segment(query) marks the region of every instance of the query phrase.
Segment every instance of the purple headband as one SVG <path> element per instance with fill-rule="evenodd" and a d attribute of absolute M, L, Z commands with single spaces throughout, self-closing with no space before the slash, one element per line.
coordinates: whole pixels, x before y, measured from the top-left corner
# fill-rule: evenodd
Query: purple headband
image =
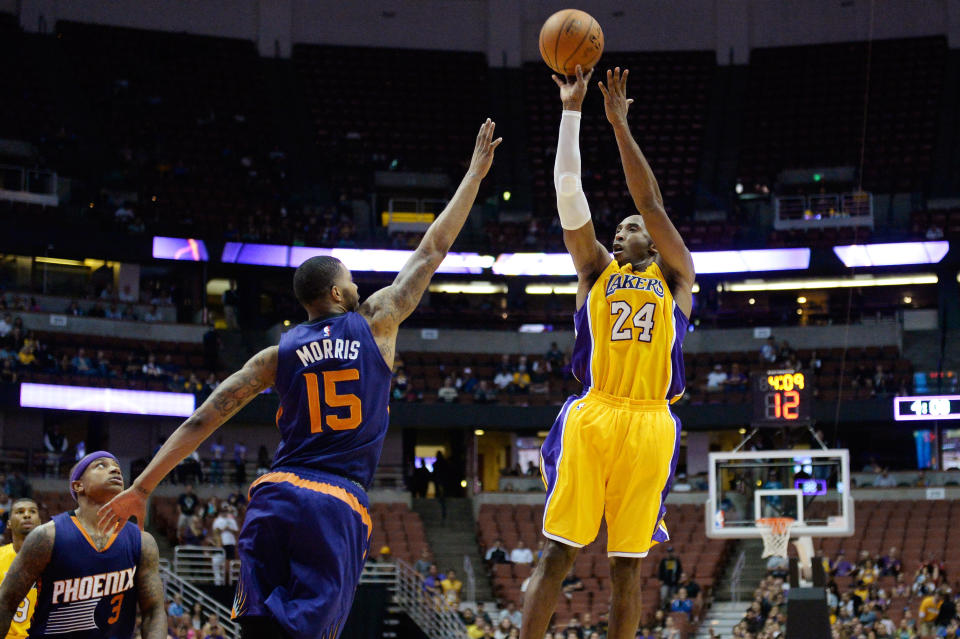
<path fill-rule="evenodd" d="M 72 486 L 73 482 L 79 480 L 90 464 L 97 459 L 102 458 L 108 458 L 112 459 L 119 464 L 119 460 L 112 454 L 106 451 L 95 451 L 85 456 L 76 464 L 71 472 L 70 479 L 70 495 L 77 501 L 77 496 Z"/>

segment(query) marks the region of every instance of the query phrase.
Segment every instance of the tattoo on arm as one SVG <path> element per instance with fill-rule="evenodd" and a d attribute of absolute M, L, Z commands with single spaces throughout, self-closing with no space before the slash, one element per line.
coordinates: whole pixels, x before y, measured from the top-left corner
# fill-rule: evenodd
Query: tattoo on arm
<path fill-rule="evenodd" d="M 141 532 L 141 555 L 136 576 L 136 584 L 138 600 L 142 621 L 142 633 L 143 639 L 165 639 L 167 621 L 164 606 L 163 586 L 159 575 L 158 566 L 159 553 L 156 542 L 149 533 Z"/>
<path fill-rule="evenodd" d="M 183 425 L 206 427 L 219 426 L 235 414 L 261 392 L 273 384 L 276 376 L 277 347 L 272 347 L 262 351 L 249 360 L 240 370 L 232 374 L 218 386 L 211 395 L 191 417 Z"/>
<path fill-rule="evenodd" d="M 52 521 L 35 529 L 27 536 L 22 547 L 17 554 L 0 586 L 0 636 L 5 636 L 15 613 L 23 600 L 49 562 L 52 554 L 55 534 Z"/>

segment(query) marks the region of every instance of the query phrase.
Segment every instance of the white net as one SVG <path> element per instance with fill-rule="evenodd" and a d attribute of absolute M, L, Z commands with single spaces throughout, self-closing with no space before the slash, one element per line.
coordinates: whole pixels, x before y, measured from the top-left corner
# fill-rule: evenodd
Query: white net
<path fill-rule="evenodd" d="M 790 530 L 795 520 L 791 518 L 782 517 L 780 518 L 763 518 L 756 521 L 758 529 L 761 531 L 764 547 L 762 557 L 778 556 L 786 558 L 788 554 L 788 548 L 790 536 Z"/>

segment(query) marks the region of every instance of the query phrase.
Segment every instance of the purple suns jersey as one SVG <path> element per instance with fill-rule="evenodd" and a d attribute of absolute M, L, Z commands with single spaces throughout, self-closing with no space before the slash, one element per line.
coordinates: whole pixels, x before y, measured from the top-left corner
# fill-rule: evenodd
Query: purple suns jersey
<path fill-rule="evenodd" d="M 350 312 L 301 324 L 284 334 L 280 338 L 275 388 L 281 399 L 276 421 L 282 437 L 272 468 L 301 467 L 335 474 L 369 487 L 379 459 L 389 420 L 388 409 L 391 372 L 381 354 L 366 319 L 356 312 Z"/>
<path fill-rule="evenodd" d="M 29 630 L 29 637 L 48 637 L 62 635 L 75 639 L 132 638 L 135 629 L 137 602 L 135 579 L 141 553 L 141 534 L 136 525 L 128 522 L 111 538 L 103 550 L 98 551 L 84 529 L 71 512 L 54 515 L 55 537 L 50 561 L 38 580 L 37 606 Z"/>

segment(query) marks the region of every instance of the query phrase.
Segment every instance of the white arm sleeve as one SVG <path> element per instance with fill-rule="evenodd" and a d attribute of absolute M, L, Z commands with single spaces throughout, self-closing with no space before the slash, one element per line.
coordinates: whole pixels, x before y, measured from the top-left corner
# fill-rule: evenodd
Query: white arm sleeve
<path fill-rule="evenodd" d="M 554 178 L 557 195 L 557 206 L 562 228 L 570 230 L 575 230 L 585 225 L 591 219 L 589 207 L 581 183 L 581 163 L 579 146 L 580 112 L 564 110 L 562 114 L 554 171 Z"/>

